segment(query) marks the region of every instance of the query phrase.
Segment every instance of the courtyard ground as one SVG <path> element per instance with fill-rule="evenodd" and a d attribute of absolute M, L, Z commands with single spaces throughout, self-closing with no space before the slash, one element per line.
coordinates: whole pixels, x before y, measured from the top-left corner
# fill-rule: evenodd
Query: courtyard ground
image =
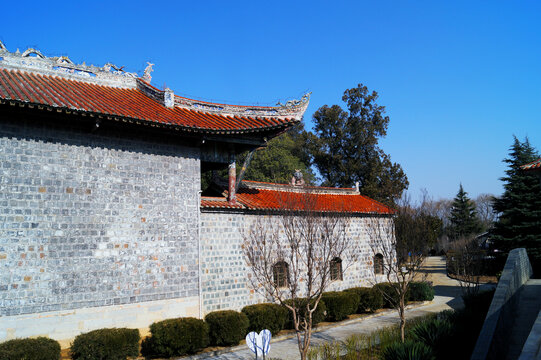
<path fill-rule="evenodd" d="M 450 278 L 446 275 L 445 257 L 430 257 L 425 260 L 423 270 L 426 275 L 427 280 L 432 282 L 435 292 L 434 301 L 417 304 L 409 305 L 406 314 L 408 319 L 452 309 L 462 307 L 461 290 L 458 281 Z M 368 334 L 378 329 L 398 324 L 399 318 L 396 310 L 383 310 L 383 311 L 334 324 L 329 324 L 318 327 L 312 337 L 312 346 L 317 346 L 326 342 L 341 342 L 354 334 Z M 275 359 L 292 360 L 300 358 L 296 338 L 290 335 L 278 336 L 271 341 L 271 348 L 268 357 Z M 182 357 L 177 359 L 206 359 L 235 360 L 254 359 L 254 355 L 244 344 L 232 348 L 186 357 Z"/>

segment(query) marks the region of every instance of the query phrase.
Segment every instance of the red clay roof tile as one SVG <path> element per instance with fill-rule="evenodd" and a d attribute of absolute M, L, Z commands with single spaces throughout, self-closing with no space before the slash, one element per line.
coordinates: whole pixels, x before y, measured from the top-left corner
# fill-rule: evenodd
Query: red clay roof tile
<path fill-rule="evenodd" d="M 205 132 L 233 132 L 238 133 L 287 127 L 299 121 L 293 117 L 285 117 L 259 116 L 249 117 L 237 115 L 232 116 L 218 113 L 212 113 L 179 107 L 168 108 L 161 103 L 148 96 L 138 88 L 123 88 L 100 85 L 89 82 L 74 80 L 61 77 L 40 74 L 17 70 L 0 69 L 0 99 L 15 101 L 22 103 L 38 104 L 57 108 L 75 110 L 138 120 Z"/>
<path fill-rule="evenodd" d="M 241 187 L 236 195 L 237 205 L 232 205 L 223 198 L 210 198 L 206 197 L 202 198 L 201 205 L 202 208 L 221 208 L 226 209 L 231 207 L 253 210 L 278 210 L 282 209 L 303 211 L 307 210 L 321 212 L 337 212 L 367 214 L 395 214 L 394 210 L 372 199 L 354 192 L 350 189 L 332 189 L 334 193 L 325 193 L 325 189 L 329 188 L 309 187 L 306 192 L 274 190 L 273 189 L 249 188 Z M 341 194 L 336 190 L 348 190 Z M 270 185 L 270 183 L 261 183 Z M 281 187 L 285 186 L 276 184 Z"/>

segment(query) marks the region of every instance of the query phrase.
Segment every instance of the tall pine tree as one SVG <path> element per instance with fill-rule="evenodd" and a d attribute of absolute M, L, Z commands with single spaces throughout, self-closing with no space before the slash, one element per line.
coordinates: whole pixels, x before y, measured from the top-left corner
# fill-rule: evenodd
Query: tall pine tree
<path fill-rule="evenodd" d="M 541 275 L 541 185 L 538 177 L 531 173 L 523 170 L 521 166 L 538 159 L 539 155 L 526 138 L 524 142 L 520 142 L 515 136 L 514 142 L 510 149 L 509 157 L 503 161 L 508 164 L 505 177 L 500 178 L 504 183 L 504 194 L 494 202 L 494 210 L 500 214 L 492 232 L 492 237 L 496 248 L 507 253 L 512 249 L 520 247 L 526 248 L 537 276 Z"/>
<path fill-rule="evenodd" d="M 477 235 L 481 229 L 481 225 L 475 209 L 475 205 L 472 200 L 468 198 L 467 194 L 464 190 L 462 184 L 461 184 L 458 192 L 452 203 L 452 207 L 449 218 L 450 225 L 449 226 L 448 233 L 450 240 L 455 240 L 472 236 Z"/>
<path fill-rule="evenodd" d="M 313 115 L 314 127 L 314 134 L 309 134 L 307 146 L 313 163 L 323 178 L 323 186 L 351 187 L 356 182 L 360 182 L 360 190 L 362 194 L 390 205 L 394 204 L 400 197 L 409 184 L 407 178 L 400 164 L 392 162 L 390 156 L 383 151 L 378 145 L 378 140 L 386 135 L 390 117 L 385 116 L 385 107 L 377 104 L 378 94 L 374 91 L 370 92 L 366 86 L 359 84 L 357 87 L 345 90 L 342 99 L 347 106 L 347 111 L 338 105 L 320 107 Z"/>

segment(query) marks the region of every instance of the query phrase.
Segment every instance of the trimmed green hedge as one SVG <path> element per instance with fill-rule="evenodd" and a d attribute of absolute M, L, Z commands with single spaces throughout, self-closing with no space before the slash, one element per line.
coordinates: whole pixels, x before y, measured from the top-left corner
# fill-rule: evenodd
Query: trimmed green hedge
<path fill-rule="evenodd" d="M 364 287 L 357 287 L 344 290 L 344 292 L 352 292 L 356 293 L 359 297 L 359 304 L 356 310 L 358 314 L 369 312 L 373 312 L 383 307 L 383 296 L 381 292 L 376 289 L 372 288 Z"/>
<path fill-rule="evenodd" d="M 249 324 L 249 319 L 244 313 L 240 313 L 232 310 L 226 310 L 224 311 L 217 311 L 209 313 L 205 316 L 205 320 L 209 327 L 209 336 L 211 345 L 226 346 L 238 345 L 241 340 L 245 338 Z"/>
<path fill-rule="evenodd" d="M 312 315 L 312 326 L 316 326 L 316 325 L 324 320 L 326 311 L 326 306 L 323 300 L 320 300 L 316 309 Z M 306 316 L 306 310 L 307 298 L 298 298 L 292 301 L 292 299 L 286 300 L 286 303 L 292 304 L 295 301 L 296 306 L 300 309 L 301 315 L 301 319 Z M 288 312 L 288 319 L 285 326 L 285 329 L 294 329 L 294 325 L 292 312 L 286 308 Z"/>
<path fill-rule="evenodd" d="M 40 337 L 36 338 L 30 338 L 10 340 L 6 342 L 0 343 L 0 359 L 5 360 L 53 360 L 60 359 L 61 347 L 57 341 L 44 337 Z"/>
<path fill-rule="evenodd" d="M 355 292 L 326 292 L 322 294 L 322 299 L 325 303 L 327 312 L 326 317 L 326 321 L 340 321 L 346 319 L 348 315 L 353 314 L 357 310 L 359 303 L 359 295 Z"/>
<path fill-rule="evenodd" d="M 150 328 L 151 336 L 143 339 L 141 354 L 146 357 L 170 357 L 188 354 L 192 354 L 208 346 L 209 342 L 209 328 L 208 324 L 201 320 L 192 317 L 184 318 L 169 319 L 151 324 Z"/>
<path fill-rule="evenodd" d="M 140 335 L 138 329 L 116 328 L 110 329 L 100 329 L 78 335 L 74 340 L 70 348 L 70 354 L 73 360 L 124 360 L 129 356 L 139 356 L 139 345 Z"/>
<path fill-rule="evenodd" d="M 288 320 L 288 316 L 289 310 L 277 304 L 269 303 L 264 303 L 262 304 L 258 304 L 246 306 L 241 311 L 249 318 L 249 323 L 248 332 L 253 331 L 259 333 L 262 329 L 267 329 L 271 331 L 272 335 L 276 335 L 280 331 L 285 328 L 286 321 Z"/>
<path fill-rule="evenodd" d="M 409 301 L 429 301 L 433 300 L 434 296 L 434 290 L 430 284 L 426 282 L 411 282 L 408 287 L 408 290 L 405 297 L 406 303 Z M 398 302 L 399 298 L 397 293 L 393 287 L 393 284 L 386 282 L 374 285 L 373 289 L 379 292 L 383 297 L 383 307 L 387 308 L 391 308 L 395 307 Z"/>
<path fill-rule="evenodd" d="M 429 283 L 425 282 L 413 282 L 409 284 L 408 296 L 409 301 L 429 301 L 433 300 L 434 296 L 434 289 Z"/>
<path fill-rule="evenodd" d="M 374 285 L 373 289 L 381 294 L 383 299 L 383 308 L 393 308 L 397 305 L 399 301 L 399 297 L 397 293 L 393 287 L 391 283 L 386 282 L 384 283 L 379 283 Z M 408 298 L 408 294 L 407 293 L 405 298 L 406 302 Z"/>

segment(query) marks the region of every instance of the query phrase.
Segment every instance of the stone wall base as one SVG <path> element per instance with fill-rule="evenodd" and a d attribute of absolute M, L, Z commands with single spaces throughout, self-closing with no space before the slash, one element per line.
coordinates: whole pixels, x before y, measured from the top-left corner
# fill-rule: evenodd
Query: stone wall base
<path fill-rule="evenodd" d="M 189 297 L 187 298 L 153 301 L 130 304 L 98 307 L 70 310 L 11 316 L 0 317 L 0 342 L 18 338 L 45 336 L 59 341 L 62 348 L 67 348 L 76 335 L 101 328 L 126 327 L 139 329 L 142 337 L 148 335 L 148 327 L 154 322 L 171 318 L 182 317 L 199 317 L 199 297 Z"/>

